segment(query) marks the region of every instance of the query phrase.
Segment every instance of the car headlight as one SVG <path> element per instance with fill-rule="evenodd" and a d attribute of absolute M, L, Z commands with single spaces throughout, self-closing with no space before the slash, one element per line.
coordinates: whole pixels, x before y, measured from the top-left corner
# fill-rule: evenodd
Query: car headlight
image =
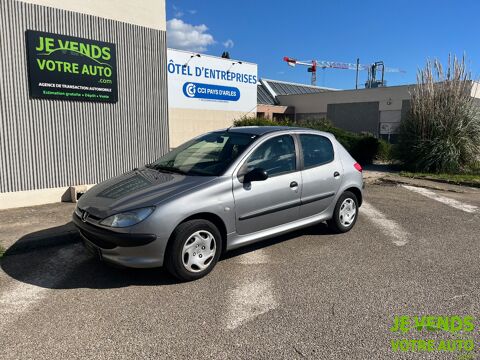
<path fill-rule="evenodd" d="M 120 228 L 132 226 L 139 223 L 144 220 L 151 215 L 155 208 L 156 207 L 149 207 L 129 211 L 128 212 L 120 213 L 111 216 L 101 221 L 100 224 L 109 227 Z"/>

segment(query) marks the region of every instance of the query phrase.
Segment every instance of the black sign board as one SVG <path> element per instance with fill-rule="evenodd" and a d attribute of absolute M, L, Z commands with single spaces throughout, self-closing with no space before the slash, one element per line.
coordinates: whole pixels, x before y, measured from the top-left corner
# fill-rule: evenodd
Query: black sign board
<path fill-rule="evenodd" d="M 28 30 L 26 32 L 29 78 L 30 96 L 36 98 L 106 102 L 116 102 L 118 95 L 117 87 L 116 54 L 115 44 L 50 33 Z"/>

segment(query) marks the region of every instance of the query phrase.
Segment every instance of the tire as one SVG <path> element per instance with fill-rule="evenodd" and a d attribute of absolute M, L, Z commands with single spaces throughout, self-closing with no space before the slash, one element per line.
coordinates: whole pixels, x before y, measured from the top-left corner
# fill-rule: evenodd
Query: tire
<path fill-rule="evenodd" d="M 331 230 L 335 233 L 345 233 L 351 230 L 355 224 L 358 217 L 358 200 L 355 194 L 349 191 L 345 191 L 339 198 L 336 204 L 333 215 L 332 219 L 327 222 Z M 349 205 L 351 210 L 354 206 L 353 218 L 351 217 L 352 211 L 348 211 Z"/>
<path fill-rule="evenodd" d="M 169 273 L 181 281 L 190 281 L 198 279 L 208 274 L 216 264 L 222 251 L 222 238 L 220 232 L 216 226 L 208 220 L 196 219 L 182 223 L 174 230 L 167 249 L 165 260 L 165 265 Z"/>

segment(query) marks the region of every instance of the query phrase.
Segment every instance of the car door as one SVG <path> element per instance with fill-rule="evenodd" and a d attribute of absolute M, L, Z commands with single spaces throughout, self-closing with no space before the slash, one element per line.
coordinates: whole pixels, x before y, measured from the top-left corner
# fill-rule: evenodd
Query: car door
<path fill-rule="evenodd" d="M 297 220 L 299 216 L 299 212 L 301 185 L 301 178 L 297 164 L 298 157 L 294 139 L 291 135 L 280 135 L 269 139 L 258 145 L 256 149 L 249 155 L 233 178 L 233 192 L 235 201 L 236 223 L 236 232 L 241 235 L 252 233 Z M 253 181 L 248 183 L 244 181 L 244 175 L 255 168 L 260 168 L 267 171 L 268 179 L 261 181 Z"/>
<path fill-rule="evenodd" d="M 324 211 L 333 201 L 341 183 L 343 169 L 339 159 L 335 154 L 334 148 L 332 143 L 327 137 L 316 134 L 298 134 L 300 144 L 302 167 L 301 175 L 303 184 L 301 194 L 301 199 L 300 218 L 304 218 L 318 214 Z"/>

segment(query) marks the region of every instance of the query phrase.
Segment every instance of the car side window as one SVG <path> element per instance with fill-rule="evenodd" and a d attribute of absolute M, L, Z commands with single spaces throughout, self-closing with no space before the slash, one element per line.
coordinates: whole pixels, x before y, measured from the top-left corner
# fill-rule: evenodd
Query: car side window
<path fill-rule="evenodd" d="M 293 171 L 296 169 L 296 156 L 294 140 L 290 135 L 281 135 L 266 141 L 255 150 L 243 166 L 241 172 L 239 173 L 244 174 L 256 168 L 261 168 L 267 171 L 269 177 Z"/>
<path fill-rule="evenodd" d="M 306 169 L 328 163 L 334 160 L 334 153 L 333 146 L 330 140 L 325 137 L 320 135 L 306 134 L 301 134 L 300 139 L 303 155 L 304 168 Z"/>

